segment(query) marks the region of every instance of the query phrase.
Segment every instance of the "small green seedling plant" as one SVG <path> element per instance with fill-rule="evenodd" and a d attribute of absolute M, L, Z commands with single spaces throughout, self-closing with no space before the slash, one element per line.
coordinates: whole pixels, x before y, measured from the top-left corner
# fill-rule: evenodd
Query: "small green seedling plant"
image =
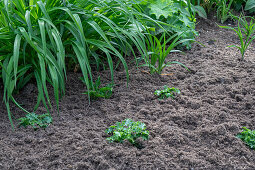
<path fill-rule="evenodd" d="M 245 127 L 243 127 L 243 131 L 239 134 L 238 133 L 237 137 L 247 144 L 251 149 L 255 149 L 255 130 L 251 130 Z"/>
<path fill-rule="evenodd" d="M 244 55 L 248 47 L 255 38 L 255 25 L 254 18 L 252 17 L 244 16 L 240 16 L 238 19 L 238 27 L 222 26 L 218 26 L 225 29 L 229 29 L 234 31 L 238 36 L 240 41 L 240 46 L 235 45 L 227 46 L 230 47 L 234 47 L 238 49 L 240 51 L 241 55 L 241 59 L 244 60 Z M 247 18 L 251 19 L 250 20 L 250 22 L 247 21 Z M 237 19 L 237 17 L 234 18 Z"/>
<path fill-rule="evenodd" d="M 110 98 L 112 95 L 113 89 L 113 85 L 111 84 L 106 85 L 108 86 L 102 87 L 100 88 L 101 83 L 100 76 L 99 76 L 97 80 L 94 82 L 96 83 L 94 83 L 90 81 L 90 89 L 86 92 L 82 94 L 88 94 L 92 99 L 103 98 Z"/>
<path fill-rule="evenodd" d="M 125 119 L 125 120 L 121 122 L 117 122 L 116 125 L 113 125 L 108 128 L 105 132 L 108 134 L 112 134 L 112 136 L 107 138 L 107 141 L 112 142 L 118 142 L 122 143 L 125 140 L 129 141 L 131 144 L 137 147 L 139 147 L 139 143 L 135 140 L 140 137 L 144 140 L 148 140 L 149 136 L 149 132 L 150 131 L 146 130 L 146 126 L 145 124 L 138 121 L 136 122 L 131 119 Z"/>
<path fill-rule="evenodd" d="M 165 99 L 171 97 L 173 100 L 177 94 L 180 94 L 180 90 L 174 87 L 170 88 L 169 87 L 165 85 L 163 89 L 164 90 L 157 90 L 153 93 L 158 97 L 160 98 L 158 99 Z"/>
<path fill-rule="evenodd" d="M 26 128 L 28 126 L 32 126 L 34 130 L 37 130 L 39 128 L 44 128 L 44 129 L 49 126 L 52 122 L 52 118 L 50 114 L 48 113 L 43 114 L 39 115 L 34 113 L 30 113 L 28 114 L 24 117 L 19 118 L 18 120 L 20 121 L 19 123 L 19 127 L 22 126 L 24 126 Z"/>

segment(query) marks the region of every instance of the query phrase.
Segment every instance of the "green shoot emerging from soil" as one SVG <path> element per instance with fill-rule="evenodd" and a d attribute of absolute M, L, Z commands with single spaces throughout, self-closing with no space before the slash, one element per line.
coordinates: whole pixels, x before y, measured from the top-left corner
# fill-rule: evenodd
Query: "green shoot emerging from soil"
<path fill-rule="evenodd" d="M 110 98 L 112 95 L 113 89 L 113 85 L 109 84 L 107 86 L 103 87 L 100 88 L 101 83 L 100 76 L 99 76 L 97 80 L 94 82 L 96 83 L 90 82 L 90 90 L 82 94 L 89 94 L 89 95 L 92 99 L 103 98 Z"/>
<path fill-rule="evenodd" d="M 149 131 L 146 130 L 146 126 L 144 123 L 138 122 L 140 121 L 135 122 L 131 119 L 125 119 L 125 120 L 120 123 L 121 122 L 117 122 L 116 125 L 113 125 L 108 128 L 105 132 L 108 134 L 112 134 L 112 136 L 107 138 L 108 141 L 111 142 L 118 142 L 122 143 L 125 140 L 127 140 L 132 144 L 137 147 L 140 145 L 136 142 L 136 140 L 137 138 L 142 137 L 143 140 L 148 140 L 149 135 Z"/>
<path fill-rule="evenodd" d="M 251 149 L 255 149 L 255 130 L 251 130 L 245 127 L 243 127 L 243 131 L 239 134 L 236 136 L 239 138 L 248 145 Z"/>
<path fill-rule="evenodd" d="M 176 88 L 172 87 L 172 88 L 167 87 L 169 86 L 164 86 L 164 89 L 162 90 L 157 90 L 153 93 L 158 97 L 160 98 L 158 99 L 163 99 L 168 98 L 170 97 L 174 99 L 174 97 L 178 94 L 180 94 L 180 90 Z"/>
<path fill-rule="evenodd" d="M 233 16 L 237 21 L 238 19 L 238 26 L 237 28 L 233 28 L 229 26 L 218 26 L 225 29 L 229 29 L 234 31 L 238 36 L 240 41 L 240 46 L 234 45 L 228 46 L 230 47 L 234 47 L 236 48 L 240 51 L 241 55 L 243 61 L 244 59 L 244 55 L 248 47 L 255 38 L 255 24 L 254 19 L 253 17 L 241 16 L 238 18 L 234 16 Z M 251 20 L 250 21 L 249 23 L 247 19 Z"/>
<path fill-rule="evenodd" d="M 46 113 L 47 114 L 38 115 L 34 113 L 30 113 L 28 114 L 24 117 L 19 118 L 18 120 L 20 121 L 19 123 L 19 127 L 22 126 L 24 126 L 26 128 L 28 126 L 32 126 L 36 131 L 39 128 L 45 128 L 49 126 L 52 122 L 52 118 L 50 114 Z"/>

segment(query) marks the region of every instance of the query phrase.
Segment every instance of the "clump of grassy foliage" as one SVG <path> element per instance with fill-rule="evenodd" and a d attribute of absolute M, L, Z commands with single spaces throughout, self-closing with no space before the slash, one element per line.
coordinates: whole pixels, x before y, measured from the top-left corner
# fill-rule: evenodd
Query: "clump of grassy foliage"
<path fill-rule="evenodd" d="M 228 19 L 231 17 L 231 6 L 233 2 L 233 0 L 229 0 L 229 3 L 228 0 L 220 0 L 218 4 L 217 11 L 217 17 L 220 22 L 223 23 Z"/>
<path fill-rule="evenodd" d="M 169 87 L 165 85 L 163 89 L 164 90 L 157 90 L 154 92 L 154 96 L 155 94 L 158 98 L 159 96 L 159 99 L 165 99 L 171 97 L 173 99 L 174 99 L 176 95 L 180 94 L 180 90 L 174 87 L 170 88 Z"/>
<path fill-rule="evenodd" d="M 182 51 L 178 50 L 173 49 L 178 45 L 188 41 L 192 41 L 192 39 L 184 39 L 180 40 L 183 34 L 184 33 L 180 34 L 177 33 L 173 35 L 167 39 L 165 33 L 163 33 L 161 37 L 159 39 L 155 36 L 148 34 L 148 38 L 146 39 L 147 49 L 148 47 L 148 52 L 145 58 L 145 64 L 141 65 L 142 68 L 142 66 L 146 66 L 150 68 L 150 73 L 152 74 L 156 72 L 156 73 L 161 74 L 161 73 L 165 67 L 171 67 L 173 63 L 174 64 L 178 64 L 189 70 L 185 65 L 179 62 L 175 61 L 171 61 L 166 63 L 165 61 L 169 53 L 176 52 L 180 52 Z"/>
<path fill-rule="evenodd" d="M 247 144 L 251 149 L 255 149 L 255 130 L 251 130 L 245 127 L 243 127 L 243 131 L 239 134 L 238 133 L 237 137 Z"/>
<path fill-rule="evenodd" d="M 17 0 L 13 1 L 5 0 L 0 2 L 0 67 L 1 79 L 4 85 L 3 97 L 8 113 L 9 119 L 13 128 L 12 115 L 10 108 L 11 101 L 28 114 L 29 113 L 14 99 L 13 94 L 24 87 L 30 81 L 36 82 L 38 89 L 38 93 L 37 102 L 32 112 L 36 111 L 41 102 L 49 113 L 52 107 L 47 86 L 52 85 L 54 90 L 55 102 L 58 108 L 60 98 L 65 94 L 66 64 L 67 61 L 79 65 L 82 73 L 84 82 L 89 90 L 95 91 L 94 85 L 89 83 L 93 81 L 92 71 L 93 73 L 92 65 L 96 65 L 97 69 L 103 65 L 100 61 L 105 60 L 109 66 L 112 81 L 113 81 L 114 61 L 123 64 L 126 73 L 127 81 L 129 77 L 127 64 L 124 57 L 132 53 L 135 55 L 133 48 L 137 48 L 142 57 L 147 51 L 144 38 L 145 31 L 144 24 L 152 22 L 159 25 L 156 21 L 135 9 L 124 1 L 120 0 L 92 0 L 88 1 L 80 0 L 71 0 L 67 1 L 61 0 Z M 90 99 L 90 92 L 88 96 Z"/>
<path fill-rule="evenodd" d="M 50 114 L 46 113 L 44 114 L 38 115 L 34 113 L 30 113 L 28 114 L 24 117 L 22 117 L 17 120 L 21 121 L 19 122 L 19 126 L 22 126 L 26 128 L 28 126 L 32 126 L 34 130 L 37 130 L 39 128 L 44 128 L 44 129 L 48 127 L 52 122 L 52 118 Z"/>
<path fill-rule="evenodd" d="M 240 51 L 241 55 L 241 59 L 244 60 L 244 56 L 247 49 L 251 43 L 255 38 L 255 24 L 254 19 L 253 17 L 243 16 L 242 15 L 238 18 L 235 17 L 236 20 L 238 20 L 238 25 L 237 27 L 223 26 L 219 26 L 222 28 L 229 29 L 233 31 L 237 34 L 240 41 L 240 46 L 236 45 L 232 45 L 228 47 L 234 47 L 238 49 Z M 246 20 L 249 19 L 250 21 Z"/>
<path fill-rule="evenodd" d="M 105 132 L 108 134 L 112 134 L 112 136 L 107 138 L 108 141 L 111 142 L 121 142 L 121 144 L 124 140 L 128 140 L 133 145 L 138 147 L 139 145 L 136 140 L 138 139 L 136 138 L 142 137 L 143 140 L 148 140 L 149 136 L 149 132 L 150 131 L 146 130 L 146 126 L 145 124 L 138 121 L 136 122 L 131 119 L 125 119 L 125 120 L 120 123 L 121 122 L 117 122 L 116 125 L 113 125 L 108 128 Z"/>

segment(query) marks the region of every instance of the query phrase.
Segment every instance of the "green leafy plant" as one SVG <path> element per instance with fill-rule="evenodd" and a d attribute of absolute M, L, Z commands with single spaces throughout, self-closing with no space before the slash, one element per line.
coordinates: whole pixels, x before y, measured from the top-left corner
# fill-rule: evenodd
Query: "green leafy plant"
<path fill-rule="evenodd" d="M 195 30 L 195 24 L 196 20 L 195 18 L 196 14 L 197 14 L 202 17 L 207 18 L 206 13 L 204 9 L 200 6 L 191 4 L 190 1 L 182 0 L 142 0 L 141 2 L 140 0 L 140 5 L 144 12 L 144 13 L 148 15 L 152 18 L 161 21 L 159 22 L 163 22 L 162 27 L 156 27 L 155 31 L 155 35 L 161 34 L 163 32 L 167 32 L 169 36 L 173 35 L 173 34 L 177 33 L 182 35 L 180 39 L 194 39 L 197 34 L 198 36 L 198 34 Z M 180 43 L 180 48 L 186 47 L 184 48 L 190 49 L 191 47 L 191 41 L 187 41 L 181 44 Z M 149 23 L 148 26 L 152 26 Z"/>
<path fill-rule="evenodd" d="M 231 6 L 233 2 L 233 0 L 219 0 L 217 8 L 217 17 L 220 22 L 223 23 L 229 18 L 231 17 Z"/>
<path fill-rule="evenodd" d="M 228 46 L 230 47 L 234 47 L 238 49 L 240 51 L 241 55 L 242 58 L 240 59 L 244 60 L 244 55 L 248 47 L 255 38 L 255 26 L 254 19 L 253 17 L 241 16 L 238 19 L 238 27 L 222 26 L 220 26 L 221 28 L 233 30 L 238 36 L 240 41 L 240 46 L 234 45 Z M 250 20 L 250 22 L 247 21 L 247 18 L 251 19 Z M 235 19 L 237 19 L 236 17 Z"/>
<path fill-rule="evenodd" d="M 169 88 L 169 87 L 165 85 L 163 89 L 164 90 L 157 90 L 153 93 L 158 97 L 160 98 L 158 99 L 163 99 L 168 98 L 170 97 L 174 99 L 174 97 L 178 94 L 180 94 L 180 90 L 176 88 L 172 87 L 173 88 Z"/>
<path fill-rule="evenodd" d="M 28 114 L 24 117 L 17 119 L 21 122 L 19 122 L 19 127 L 22 126 L 24 126 L 26 128 L 28 126 L 32 126 L 34 130 L 37 130 L 39 128 L 45 128 L 49 126 L 49 124 L 53 123 L 52 122 L 52 118 L 51 115 L 47 113 L 45 114 L 38 115 L 34 113 L 30 113 Z"/>
<path fill-rule="evenodd" d="M 215 7 L 215 3 L 216 4 L 219 2 L 216 0 L 193 0 L 193 4 L 198 4 L 196 5 L 201 6 L 207 11 L 208 15 Z"/>
<path fill-rule="evenodd" d="M 148 39 L 146 39 L 147 46 L 148 50 L 148 53 L 145 59 L 145 64 L 144 64 L 139 67 L 145 66 L 150 68 L 150 73 L 152 74 L 156 72 L 156 73 L 161 74 L 162 70 L 166 67 L 171 67 L 173 63 L 174 64 L 178 64 L 182 66 L 188 70 L 188 68 L 183 64 L 179 62 L 175 61 L 165 62 L 167 56 L 172 52 L 182 52 L 179 50 L 174 50 L 175 47 L 183 42 L 192 41 L 192 39 L 184 39 L 180 40 L 180 39 L 182 36 L 182 34 L 178 34 L 178 32 L 169 38 L 167 40 L 164 32 L 163 35 L 162 35 L 159 40 L 157 37 L 150 34 L 148 34 Z"/>
<path fill-rule="evenodd" d="M 233 2 L 233 6 L 236 11 L 241 11 L 245 5 L 246 3 L 247 5 L 247 0 L 234 0 Z"/>
<path fill-rule="evenodd" d="M 243 131 L 239 134 L 238 133 L 237 137 L 247 144 L 251 149 L 255 149 L 255 130 L 251 130 L 245 127 L 243 127 Z"/>
<path fill-rule="evenodd" d="M 245 7 L 245 10 L 250 12 L 251 13 L 255 11 L 255 1 L 253 0 L 247 0 Z"/>
<path fill-rule="evenodd" d="M 113 90 L 113 85 L 109 84 L 107 86 L 103 87 L 100 88 L 101 82 L 100 75 L 97 80 L 94 82 L 96 83 L 90 82 L 90 90 L 89 90 L 86 92 L 82 94 L 89 94 L 92 99 L 101 98 L 110 98 L 112 94 Z M 93 88 L 94 86 L 94 90 Z"/>
<path fill-rule="evenodd" d="M 111 142 L 121 142 L 121 143 L 125 140 L 127 140 L 132 144 L 138 147 L 139 145 L 136 140 L 137 138 L 142 137 L 143 140 L 148 140 L 149 136 L 149 132 L 150 131 L 146 130 L 146 126 L 144 123 L 138 122 L 140 121 L 135 122 L 131 119 L 125 119 L 125 120 L 120 123 L 121 122 L 117 122 L 116 125 L 113 125 L 108 128 L 105 132 L 108 134 L 112 134 L 112 136 L 107 138 L 108 141 Z"/>
<path fill-rule="evenodd" d="M 187 0 L 185 5 L 187 6 L 189 14 L 189 17 L 191 21 L 196 22 L 196 15 L 197 13 L 200 17 L 207 18 L 207 15 L 204 8 L 202 6 L 198 5 L 192 5 L 196 3 L 193 2 L 192 4 L 191 0 Z"/>

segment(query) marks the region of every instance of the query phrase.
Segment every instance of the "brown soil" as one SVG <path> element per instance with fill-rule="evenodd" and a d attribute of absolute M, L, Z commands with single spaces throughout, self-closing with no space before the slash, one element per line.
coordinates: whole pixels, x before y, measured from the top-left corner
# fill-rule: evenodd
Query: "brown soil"
<path fill-rule="evenodd" d="M 239 60 L 241 54 L 235 49 L 226 46 L 239 43 L 237 37 L 233 32 L 218 28 L 216 24 L 209 21 L 201 21 L 198 25 L 199 36 L 198 41 L 202 42 L 206 47 L 194 44 L 191 51 L 187 51 L 185 55 L 179 54 L 170 54 L 169 60 L 180 61 L 192 69 L 190 73 L 179 66 L 165 69 L 165 74 L 173 72 L 173 75 L 163 76 L 147 74 L 130 66 L 130 81 L 127 89 L 125 72 L 115 72 L 116 85 L 111 99 L 100 99 L 89 104 L 86 95 L 81 94 L 86 89 L 79 79 L 80 74 L 69 73 L 67 82 L 66 93 L 60 104 L 60 117 L 55 111 L 53 115 L 54 123 L 45 130 L 34 131 L 30 128 L 20 128 L 12 132 L 4 105 L 0 103 L 0 169 L 96 169 L 100 170 L 115 169 L 142 169 L 146 170 L 155 169 L 255 169 L 255 151 L 250 149 L 236 136 L 244 126 L 255 130 L 255 116 L 254 112 L 255 106 L 255 62 L 254 58 L 255 48 L 251 48 L 247 51 L 244 62 Z M 109 144 L 106 139 L 105 129 L 117 121 L 121 121 L 127 118 L 131 118 L 145 123 L 150 131 L 150 137 L 148 141 L 141 141 L 144 148 L 138 149 L 126 142 L 122 144 L 118 143 Z M 30 83 L 17 97 L 18 101 L 31 111 L 36 100 L 36 86 Z M 161 89 L 164 85 L 179 88 L 182 94 L 175 99 L 159 100 L 152 93 L 157 89 Z M 99 73 L 104 83 L 109 82 L 109 71 Z M 25 116 L 23 112 L 12 106 L 15 117 Z M 45 112 L 45 108 L 39 107 L 38 113 Z"/>

